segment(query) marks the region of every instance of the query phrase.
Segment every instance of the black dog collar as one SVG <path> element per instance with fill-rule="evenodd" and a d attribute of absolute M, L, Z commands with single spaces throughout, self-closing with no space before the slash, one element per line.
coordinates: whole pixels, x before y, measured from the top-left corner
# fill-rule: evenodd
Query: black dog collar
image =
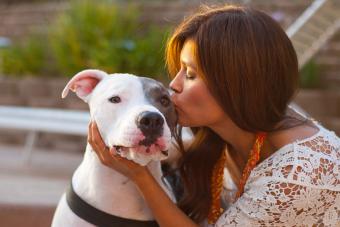
<path fill-rule="evenodd" d="M 156 221 L 145 221 L 129 219 L 124 218 L 113 215 L 97 209 L 86 202 L 78 196 L 75 192 L 71 183 L 66 193 L 66 197 L 67 203 L 70 208 L 76 215 L 90 223 L 96 226 L 103 227 L 159 227 Z"/>

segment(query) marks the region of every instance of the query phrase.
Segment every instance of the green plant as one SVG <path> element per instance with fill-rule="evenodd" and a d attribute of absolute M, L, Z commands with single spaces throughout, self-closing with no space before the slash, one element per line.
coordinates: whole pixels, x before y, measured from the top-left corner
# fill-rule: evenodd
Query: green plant
<path fill-rule="evenodd" d="M 25 45 L 19 45 L 15 44 L 3 53 L 4 71 L 6 74 L 17 75 L 27 75 L 25 74 L 60 76 L 70 77 L 79 71 L 88 68 L 96 68 L 104 70 L 110 73 L 124 72 L 148 76 L 161 79 L 165 72 L 163 57 L 165 38 L 167 34 L 168 28 L 156 26 L 148 23 L 142 23 L 139 6 L 135 4 L 121 2 L 120 5 L 109 0 L 86 0 L 84 1 L 76 0 L 70 2 L 70 8 L 61 14 L 56 18 L 55 22 L 51 24 L 48 32 L 43 38 L 38 40 L 33 38 L 30 41 L 24 40 Z"/>
<path fill-rule="evenodd" d="M 316 64 L 314 60 L 311 60 L 301 69 L 300 74 L 300 87 L 303 88 L 316 88 L 320 86 L 319 69 L 318 65 Z"/>
<path fill-rule="evenodd" d="M 162 60 L 163 53 L 162 48 L 166 30 L 164 29 L 140 23 L 138 9 L 137 5 L 113 4 L 109 1 L 77 1 L 73 3 L 70 10 L 60 17 L 54 26 L 50 34 L 50 38 L 55 59 L 61 71 L 65 76 L 69 76 L 82 69 L 87 68 L 100 68 L 109 72 L 125 72 L 148 75 L 156 77 L 164 73 L 164 64 Z"/>
<path fill-rule="evenodd" d="M 42 75 L 45 68 L 44 61 L 46 54 L 44 46 L 41 42 L 41 37 L 36 35 L 32 35 L 27 38 L 25 42 L 21 42 L 15 43 L 8 47 L 4 48 L 0 50 L 1 68 L 2 73 L 17 76 L 19 77 L 25 75 Z"/>

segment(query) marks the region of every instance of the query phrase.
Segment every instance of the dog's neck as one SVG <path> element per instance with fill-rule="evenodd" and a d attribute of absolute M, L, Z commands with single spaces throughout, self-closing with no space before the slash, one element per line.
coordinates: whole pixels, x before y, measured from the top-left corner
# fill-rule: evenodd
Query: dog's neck
<path fill-rule="evenodd" d="M 103 165 L 100 161 L 98 157 L 89 144 L 88 143 L 83 161 L 73 175 L 72 182 L 75 192 L 84 200 L 91 205 L 105 212 L 127 218 L 143 220 L 150 220 L 154 219 L 152 214 L 140 192 L 134 183 L 126 177 L 112 169 Z M 160 162 L 150 162 L 147 167 L 156 180 L 170 196 L 169 192 L 162 183 L 161 177 L 162 175 Z"/>

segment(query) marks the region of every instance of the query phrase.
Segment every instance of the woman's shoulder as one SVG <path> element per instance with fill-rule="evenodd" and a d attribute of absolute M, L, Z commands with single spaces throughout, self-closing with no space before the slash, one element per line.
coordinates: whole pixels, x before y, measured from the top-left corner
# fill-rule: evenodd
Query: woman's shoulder
<path fill-rule="evenodd" d="M 335 133 L 324 128 L 320 124 L 316 123 L 318 130 L 316 133 L 306 138 L 286 144 L 265 160 L 258 165 L 251 173 L 248 183 L 253 183 L 261 178 L 269 178 L 272 180 L 276 180 L 303 185 L 340 191 L 340 153 L 339 149 L 340 145 L 340 140 Z"/>
<path fill-rule="evenodd" d="M 340 156 L 339 152 L 340 140 L 334 133 L 318 125 L 319 130 L 314 134 L 308 137 L 294 141 L 285 145 L 272 155 L 255 167 L 250 176 L 245 186 L 245 190 L 242 196 L 234 203 L 230 203 L 227 210 L 221 216 L 216 225 L 217 226 L 228 226 L 238 222 L 237 226 L 253 226 L 264 225 L 269 226 L 300 225 L 308 223 L 310 226 L 316 223 L 320 223 L 330 226 L 334 226 L 338 223 L 336 210 L 339 210 L 340 188 Z"/>
<path fill-rule="evenodd" d="M 340 162 L 340 140 L 338 136 L 334 132 L 327 129 L 322 126 L 318 123 L 316 123 L 319 130 L 317 133 L 312 136 L 302 140 L 296 141 L 295 144 L 294 150 L 298 159 L 305 156 L 313 157 L 315 156 L 326 159 L 333 162 Z"/>

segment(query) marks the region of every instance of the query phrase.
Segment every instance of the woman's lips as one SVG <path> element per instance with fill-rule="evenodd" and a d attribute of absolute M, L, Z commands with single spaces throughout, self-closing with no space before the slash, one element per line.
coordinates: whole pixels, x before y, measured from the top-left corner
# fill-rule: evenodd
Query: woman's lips
<path fill-rule="evenodd" d="M 177 113 L 182 112 L 183 112 L 180 106 L 179 105 L 178 101 L 178 97 L 176 93 L 171 96 L 171 100 L 174 106 L 174 109 L 175 107 Z"/>
<path fill-rule="evenodd" d="M 174 106 L 177 112 L 181 111 L 181 109 L 178 105 L 174 104 Z"/>
<path fill-rule="evenodd" d="M 176 109 L 178 108 L 178 100 L 176 95 L 174 93 L 171 97 L 171 100 L 173 104 Z"/>

